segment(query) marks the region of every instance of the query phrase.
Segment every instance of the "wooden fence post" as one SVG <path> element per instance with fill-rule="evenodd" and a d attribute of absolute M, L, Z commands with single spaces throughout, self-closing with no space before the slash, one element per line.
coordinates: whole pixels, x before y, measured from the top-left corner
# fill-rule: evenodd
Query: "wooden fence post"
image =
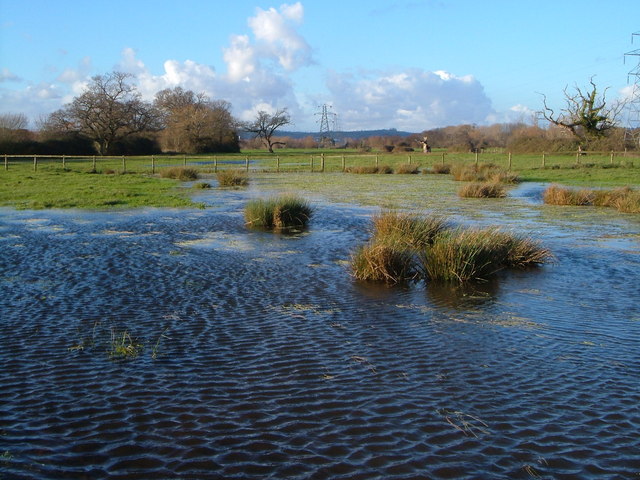
<path fill-rule="evenodd" d="M 276 158 L 276 172 L 279 173 L 280 169 L 280 158 L 278 155 Z"/>
<path fill-rule="evenodd" d="M 412 162 L 412 158 L 410 154 L 408 156 L 408 164 L 411 164 Z"/>
<path fill-rule="evenodd" d="M 546 154 L 543 150 L 542 157 L 542 167 L 544 168 L 546 164 Z"/>
<path fill-rule="evenodd" d="M 321 156 L 321 172 L 324 172 L 325 170 L 325 160 L 324 153 L 322 153 Z"/>
<path fill-rule="evenodd" d="M 479 157 L 478 153 L 478 149 L 475 149 L 475 162 L 476 166 L 478 165 Z"/>
<path fill-rule="evenodd" d="M 314 164 L 314 157 L 312 154 L 310 157 L 310 170 L 313 174 Z"/>
<path fill-rule="evenodd" d="M 510 151 L 508 154 L 508 171 L 511 171 L 512 165 L 512 154 Z"/>
<path fill-rule="evenodd" d="M 183 155 L 183 165 L 185 168 L 187 164 L 186 155 Z"/>
<path fill-rule="evenodd" d="M 610 153 L 610 164 L 613 164 L 614 162 L 614 153 L 613 149 Z"/>
<path fill-rule="evenodd" d="M 65 155 L 62 155 L 62 166 L 64 170 L 66 168 Z"/>
<path fill-rule="evenodd" d="M 5 170 L 8 170 L 8 158 L 6 153 L 4 156 L 4 166 Z"/>
<path fill-rule="evenodd" d="M 37 156 L 34 155 L 33 162 L 33 168 L 34 172 L 37 171 Z"/>
<path fill-rule="evenodd" d="M 122 163 L 123 173 L 126 173 L 126 160 L 124 155 L 122 155 Z"/>
<path fill-rule="evenodd" d="M 442 152 L 442 160 L 441 162 L 443 166 L 445 163 L 445 152 Z"/>
<path fill-rule="evenodd" d="M 93 155 L 92 160 L 92 169 L 94 173 L 96 170 L 96 157 L 97 156 Z"/>
<path fill-rule="evenodd" d="M 379 166 L 379 157 L 376 153 L 375 160 L 375 165 L 377 169 Z"/>
<path fill-rule="evenodd" d="M 245 169 L 247 173 L 249 170 L 249 159 L 248 155 L 246 156 L 245 157 Z"/>
<path fill-rule="evenodd" d="M 346 171 L 345 170 L 346 165 L 345 162 L 345 157 L 343 154 L 341 158 L 342 166 L 342 172 Z"/>
<path fill-rule="evenodd" d="M 214 173 L 217 173 L 217 155 L 214 155 Z"/>
<path fill-rule="evenodd" d="M 155 158 L 153 154 L 151 157 L 152 174 L 155 174 Z"/>

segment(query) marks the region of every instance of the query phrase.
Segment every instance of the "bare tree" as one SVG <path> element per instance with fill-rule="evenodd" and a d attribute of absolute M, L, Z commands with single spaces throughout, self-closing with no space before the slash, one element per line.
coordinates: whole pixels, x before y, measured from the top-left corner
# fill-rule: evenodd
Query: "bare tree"
<path fill-rule="evenodd" d="M 592 77 L 590 83 L 590 89 L 585 90 L 576 86 L 574 93 L 569 92 L 568 88 L 564 88 L 565 106 L 558 114 L 547 103 L 546 96 L 543 95 L 544 110 L 541 112 L 544 118 L 551 123 L 568 131 L 582 142 L 587 142 L 596 138 L 604 136 L 617 124 L 618 117 L 624 107 L 624 102 L 618 102 L 607 103 L 606 96 L 607 88 L 600 95 Z"/>
<path fill-rule="evenodd" d="M 290 117 L 286 108 L 278 110 L 272 115 L 262 110 L 257 112 L 256 119 L 252 122 L 243 123 L 244 130 L 255 134 L 255 138 L 260 138 L 270 153 L 274 153 L 273 148 L 276 145 L 282 145 L 284 142 L 275 141 L 273 137 L 277 129 L 283 126 L 291 123 Z"/>
<path fill-rule="evenodd" d="M 76 131 L 94 140 L 101 155 L 107 154 L 113 143 L 130 135 L 159 128 L 158 115 L 153 107 L 140 99 L 140 95 L 133 86 L 128 83 L 131 75 L 120 72 L 114 72 L 93 77 L 92 81 L 85 92 L 61 109 L 51 114 L 46 123 L 47 128 L 63 132 Z"/>

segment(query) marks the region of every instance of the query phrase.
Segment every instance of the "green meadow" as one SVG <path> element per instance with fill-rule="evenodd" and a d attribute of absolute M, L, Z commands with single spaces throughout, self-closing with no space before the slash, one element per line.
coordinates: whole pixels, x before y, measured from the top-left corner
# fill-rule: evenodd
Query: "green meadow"
<path fill-rule="evenodd" d="M 367 204 L 380 203 L 382 207 L 388 201 L 382 198 L 376 203 L 376 182 L 390 170 L 398 177 L 417 173 L 422 178 L 419 183 L 429 189 L 450 188 L 443 180 L 453 178 L 448 174 L 437 174 L 443 165 L 454 166 L 491 163 L 517 174 L 521 181 L 544 182 L 599 188 L 640 185 L 640 157 L 606 153 L 578 157 L 573 154 L 544 154 L 510 155 L 503 153 L 472 154 L 436 152 L 427 155 L 417 152 L 385 154 L 361 153 L 350 150 L 305 151 L 284 149 L 273 155 L 258 151 L 249 151 L 234 155 L 111 157 L 8 157 L 0 168 L 0 205 L 21 209 L 72 208 L 104 209 L 150 207 L 201 207 L 189 198 L 191 191 L 177 179 L 163 178 L 166 170 L 184 167 L 196 170 L 201 178 L 215 178 L 218 173 L 228 170 L 247 172 L 251 184 L 252 177 L 258 179 L 282 174 L 294 189 L 313 192 L 345 192 L 354 181 L 368 184 Z M 314 172 L 313 177 L 283 174 Z"/>

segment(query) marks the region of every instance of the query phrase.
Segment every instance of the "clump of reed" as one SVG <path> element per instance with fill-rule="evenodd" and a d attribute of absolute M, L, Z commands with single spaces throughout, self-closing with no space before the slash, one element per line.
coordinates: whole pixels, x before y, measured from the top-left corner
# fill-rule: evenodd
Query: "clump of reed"
<path fill-rule="evenodd" d="M 506 196 L 506 190 L 503 184 L 495 182 L 471 182 L 473 183 L 468 183 L 462 186 L 458 189 L 458 196 L 465 198 L 502 198 Z"/>
<path fill-rule="evenodd" d="M 491 163 L 478 163 L 480 164 L 456 165 L 450 170 L 455 181 L 480 182 L 503 183 L 511 184 L 520 182 L 517 174 L 506 170 L 503 168 Z"/>
<path fill-rule="evenodd" d="M 556 205 L 593 206 L 612 207 L 623 213 L 640 213 L 640 192 L 629 187 L 623 187 L 610 190 L 580 189 L 569 188 L 554 184 L 548 187 L 543 194 L 543 200 L 545 204 Z"/>
<path fill-rule="evenodd" d="M 346 170 L 347 173 L 360 174 L 388 174 L 393 173 L 393 169 L 387 165 L 381 166 L 358 166 L 348 167 Z"/>
<path fill-rule="evenodd" d="M 196 180 L 200 177 L 197 169 L 189 167 L 171 167 L 160 170 L 160 177 L 165 178 L 177 179 L 183 181 L 191 181 Z"/>
<path fill-rule="evenodd" d="M 245 171 L 239 170 L 221 170 L 216 173 L 216 177 L 218 181 L 219 186 L 224 187 L 234 187 L 247 186 L 249 183 L 249 179 L 248 175 Z"/>
<path fill-rule="evenodd" d="M 429 169 L 424 169 L 421 171 L 425 174 L 429 173 L 434 174 L 450 174 L 451 172 L 451 165 L 447 164 L 435 164 Z"/>
<path fill-rule="evenodd" d="M 419 166 L 415 164 L 405 163 L 404 164 L 400 164 L 396 166 L 395 171 L 396 174 L 418 174 L 419 172 Z"/>
<path fill-rule="evenodd" d="M 211 188 L 211 184 L 207 182 L 198 182 L 193 185 L 194 190 L 195 189 L 209 189 Z"/>
<path fill-rule="evenodd" d="M 551 252 L 529 238 L 512 234 L 493 227 L 481 229 L 452 228 L 444 218 L 434 216 L 423 218 L 391 212 L 386 212 L 374 218 L 372 238 L 367 244 L 358 248 L 352 256 L 351 263 L 352 275 L 359 280 L 394 284 L 415 280 L 461 284 L 473 281 L 485 281 L 504 268 L 524 268 L 545 263 L 553 258 Z"/>
<path fill-rule="evenodd" d="M 255 199 L 248 202 L 245 208 L 244 214 L 247 226 L 261 229 L 283 231 L 294 229 L 304 229 L 307 225 L 312 213 L 312 209 L 306 200 L 290 195 L 285 195 L 266 199 Z"/>

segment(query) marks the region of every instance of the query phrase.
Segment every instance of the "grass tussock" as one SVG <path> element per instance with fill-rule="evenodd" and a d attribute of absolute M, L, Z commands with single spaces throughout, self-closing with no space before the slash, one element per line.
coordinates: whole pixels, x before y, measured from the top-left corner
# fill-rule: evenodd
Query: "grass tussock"
<path fill-rule="evenodd" d="M 640 192 L 629 187 L 623 187 L 610 190 L 577 189 L 565 187 L 555 184 L 548 187 L 543 194 L 543 200 L 545 204 L 553 205 L 578 206 L 591 206 L 612 207 L 623 213 L 640 213 Z"/>
<path fill-rule="evenodd" d="M 400 164 L 396 166 L 395 171 L 396 174 L 418 174 L 419 172 L 419 166 L 415 164 L 412 164 L 407 163 L 403 164 Z"/>
<path fill-rule="evenodd" d="M 435 164 L 429 169 L 425 169 L 424 168 L 423 173 L 428 174 L 426 173 L 437 174 L 450 174 L 451 172 L 451 165 L 447 164 Z"/>
<path fill-rule="evenodd" d="M 160 176 L 163 178 L 177 179 L 181 181 L 191 181 L 196 180 L 200 177 L 197 169 L 188 167 L 173 167 L 169 168 L 163 169 L 160 172 Z"/>
<path fill-rule="evenodd" d="M 245 171 L 239 170 L 222 170 L 217 172 L 216 176 L 218 181 L 219 186 L 224 187 L 238 187 L 247 186 L 249 183 L 249 179 L 248 175 Z"/>
<path fill-rule="evenodd" d="M 457 165 L 451 168 L 451 173 L 455 181 L 478 182 L 502 183 L 511 184 L 520 182 L 517 174 L 504 169 L 491 163 L 479 163 L 481 164 Z"/>
<path fill-rule="evenodd" d="M 348 167 L 346 170 L 347 173 L 360 174 L 389 174 L 393 173 L 393 169 L 387 165 L 380 166 L 358 166 Z"/>
<path fill-rule="evenodd" d="M 506 196 L 506 190 L 503 184 L 495 182 L 473 182 L 464 185 L 458 189 L 458 196 L 465 198 L 502 198 Z"/>
<path fill-rule="evenodd" d="M 306 201 L 297 197 L 287 196 L 276 197 L 267 199 L 256 199 L 249 201 L 245 208 L 245 219 L 248 227 L 280 231 L 294 229 L 303 229 L 307 226 L 312 213 L 312 209 Z"/>
<path fill-rule="evenodd" d="M 553 258 L 551 252 L 529 238 L 508 233 L 496 228 L 475 229 L 451 228 L 443 218 L 435 217 L 419 218 L 403 214 L 387 212 L 375 218 L 372 239 L 353 254 L 351 262 L 352 274 L 358 280 L 394 284 L 414 280 L 433 282 L 462 284 L 473 281 L 485 281 L 504 268 L 524 268 L 546 263 Z"/>

